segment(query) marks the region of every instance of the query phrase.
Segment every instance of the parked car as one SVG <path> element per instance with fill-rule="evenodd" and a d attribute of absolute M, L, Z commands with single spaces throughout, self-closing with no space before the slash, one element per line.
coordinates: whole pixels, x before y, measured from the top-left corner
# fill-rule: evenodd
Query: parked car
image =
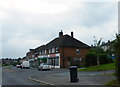
<path fill-rule="evenodd" d="M 19 65 L 16 65 L 17 68 L 21 68 L 23 66 Z"/>
<path fill-rule="evenodd" d="M 45 63 L 42 63 L 38 66 L 38 70 L 50 70 L 51 68 L 51 66 Z"/>

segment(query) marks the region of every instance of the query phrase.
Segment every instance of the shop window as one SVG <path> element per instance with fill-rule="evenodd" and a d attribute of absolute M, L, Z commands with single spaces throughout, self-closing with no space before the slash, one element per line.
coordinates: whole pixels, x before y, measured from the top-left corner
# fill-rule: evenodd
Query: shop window
<path fill-rule="evenodd" d="M 80 49 L 76 49 L 76 54 L 79 55 L 80 53 Z"/>
<path fill-rule="evenodd" d="M 58 66 L 59 66 L 59 58 L 56 58 L 55 61 L 55 65 Z"/>
<path fill-rule="evenodd" d="M 47 62 L 49 65 L 58 66 L 59 66 L 59 58 L 48 58 Z"/>

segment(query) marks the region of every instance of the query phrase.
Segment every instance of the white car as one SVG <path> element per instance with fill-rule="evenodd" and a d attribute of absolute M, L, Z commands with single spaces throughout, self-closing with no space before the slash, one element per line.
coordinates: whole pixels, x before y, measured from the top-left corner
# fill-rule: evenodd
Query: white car
<path fill-rule="evenodd" d="M 38 70 L 50 70 L 51 68 L 51 66 L 45 63 L 41 63 L 39 67 L 38 65 Z"/>

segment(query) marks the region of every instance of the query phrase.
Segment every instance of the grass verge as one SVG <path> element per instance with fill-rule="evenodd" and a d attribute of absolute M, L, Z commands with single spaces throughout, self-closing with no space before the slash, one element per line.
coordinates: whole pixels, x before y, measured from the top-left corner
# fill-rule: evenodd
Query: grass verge
<path fill-rule="evenodd" d="M 110 81 L 105 84 L 106 86 L 115 87 L 120 87 L 120 82 L 119 82 L 116 80 L 112 80 Z"/>
<path fill-rule="evenodd" d="M 93 66 L 81 69 L 78 69 L 78 71 L 102 71 L 111 70 L 115 70 L 115 63 L 108 63 L 110 64 L 105 64 L 97 66 Z"/>

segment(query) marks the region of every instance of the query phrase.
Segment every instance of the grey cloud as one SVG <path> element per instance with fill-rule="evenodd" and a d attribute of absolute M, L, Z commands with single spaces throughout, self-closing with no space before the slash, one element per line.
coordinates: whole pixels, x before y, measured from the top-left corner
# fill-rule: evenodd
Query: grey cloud
<path fill-rule="evenodd" d="M 109 21 L 111 21 L 111 17 L 116 16 L 117 11 L 115 6 L 114 8 L 114 4 L 106 6 L 106 3 L 83 3 L 84 8 L 80 8 L 79 3 L 77 3 L 75 7 L 70 7 L 68 11 L 60 14 L 37 14 L 30 12 L 28 12 L 20 11 L 16 9 L 6 10 L 7 13 L 9 13 L 9 18 L 5 20 L 3 20 L 3 43 L 2 41 L 3 47 L 3 57 L 23 57 L 24 54 L 25 56 L 25 52 L 28 51 L 29 48 L 36 47 L 40 45 L 45 44 L 50 41 L 56 37 L 58 37 L 58 33 L 60 30 L 67 31 L 73 30 L 69 28 L 76 26 L 87 27 L 86 29 L 90 29 L 88 28 L 91 27 L 99 27 L 101 24 L 101 26 Z M 14 39 L 19 41 L 15 43 L 10 42 L 12 41 L 15 40 Z M 20 42 L 19 40 L 21 40 L 20 47 L 19 48 L 17 43 Z M 73 4 L 72 6 L 74 6 Z M 90 28 L 91 29 L 93 28 Z M 85 38 L 86 40 L 86 37 Z M 38 42 L 35 42 L 36 41 Z"/>

